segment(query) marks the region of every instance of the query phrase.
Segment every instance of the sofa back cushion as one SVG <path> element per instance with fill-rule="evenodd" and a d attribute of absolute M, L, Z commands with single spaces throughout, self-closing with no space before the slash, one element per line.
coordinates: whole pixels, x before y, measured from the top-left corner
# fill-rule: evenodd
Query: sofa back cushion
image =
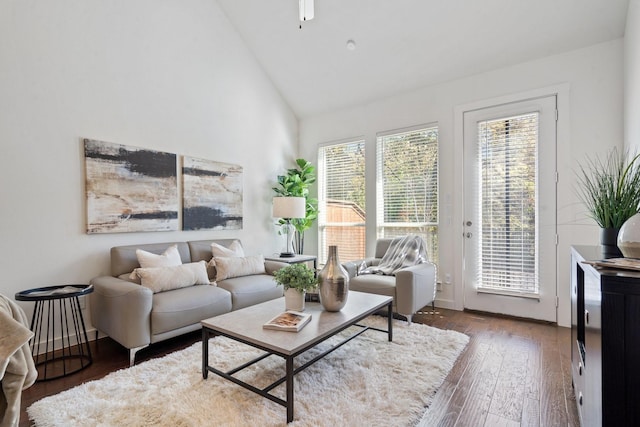
<path fill-rule="evenodd" d="M 191 256 L 191 262 L 197 262 L 203 260 L 207 262 L 211 260 L 212 256 L 212 252 L 211 243 L 215 242 L 223 246 L 228 247 L 233 242 L 239 239 L 217 239 L 215 240 L 207 240 L 191 241 L 187 242 L 190 250 Z"/>
<path fill-rule="evenodd" d="M 387 251 L 391 243 L 394 239 L 395 238 L 381 238 L 376 241 L 375 258 L 382 258 Z M 403 237 L 399 237 L 395 239 L 400 239 Z"/>
<path fill-rule="evenodd" d="M 170 246 L 176 244 L 183 264 L 193 262 L 197 262 L 203 260 L 207 262 L 211 260 L 212 254 L 211 243 L 215 242 L 226 247 L 238 239 L 216 239 L 214 240 L 203 240 L 183 242 L 176 242 L 145 244 L 121 246 L 111 248 L 111 274 L 115 277 L 125 274 L 129 274 L 136 268 L 140 267 L 136 254 L 136 250 L 140 249 L 160 255 Z"/>
<path fill-rule="evenodd" d="M 130 273 L 135 269 L 140 267 L 136 253 L 137 248 L 145 251 L 160 255 L 171 245 L 176 245 L 183 264 L 191 262 L 191 256 L 189 246 L 186 242 L 170 242 L 168 243 L 160 243 L 120 246 L 111 248 L 111 272 L 112 276 L 116 277 L 123 274 Z"/>

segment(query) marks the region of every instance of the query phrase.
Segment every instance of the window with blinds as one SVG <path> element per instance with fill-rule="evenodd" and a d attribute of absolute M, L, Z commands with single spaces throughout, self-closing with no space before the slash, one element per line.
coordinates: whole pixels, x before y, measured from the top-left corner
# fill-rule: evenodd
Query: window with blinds
<path fill-rule="evenodd" d="M 438 221 L 439 217 L 438 194 L 439 177 L 438 164 L 438 126 L 425 126 L 377 136 L 377 237 L 394 237 L 413 233 L 421 236 L 427 244 L 429 260 L 438 263 Z"/>
<path fill-rule="evenodd" d="M 505 293 L 530 294 L 536 295 L 539 290 L 537 267 L 538 258 L 537 249 L 538 240 L 536 231 L 538 112 L 516 116 L 478 122 L 478 143 L 481 172 L 481 245 L 479 265 L 479 290 L 498 291 Z"/>
<path fill-rule="evenodd" d="M 359 140 L 320 146 L 318 154 L 318 184 L 319 206 L 318 226 L 319 234 L 319 261 L 322 265 L 326 260 L 328 253 L 328 246 L 336 244 L 339 248 L 339 256 L 342 261 L 361 259 L 365 257 L 365 144 L 363 140 Z"/>

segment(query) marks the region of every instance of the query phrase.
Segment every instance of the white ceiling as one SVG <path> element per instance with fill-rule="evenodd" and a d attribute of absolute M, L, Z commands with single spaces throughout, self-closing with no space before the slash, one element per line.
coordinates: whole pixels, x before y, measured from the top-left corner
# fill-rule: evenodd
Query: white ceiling
<path fill-rule="evenodd" d="M 217 0 L 221 7 L 273 82 L 299 118 L 360 104 L 376 99 L 522 62 L 571 50 L 622 37 L 624 30 L 628 0 L 315 0 L 315 18 L 299 27 L 297 0 Z M 356 49 L 352 51 L 345 47 L 349 39 L 356 41 Z"/>

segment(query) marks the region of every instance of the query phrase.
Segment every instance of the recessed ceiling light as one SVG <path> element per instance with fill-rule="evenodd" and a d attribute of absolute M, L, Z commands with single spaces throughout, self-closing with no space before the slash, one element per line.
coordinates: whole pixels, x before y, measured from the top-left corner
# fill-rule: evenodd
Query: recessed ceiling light
<path fill-rule="evenodd" d="M 353 40 L 351 39 L 347 41 L 346 45 L 347 49 L 351 51 L 355 50 L 356 46 L 356 42 Z"/>

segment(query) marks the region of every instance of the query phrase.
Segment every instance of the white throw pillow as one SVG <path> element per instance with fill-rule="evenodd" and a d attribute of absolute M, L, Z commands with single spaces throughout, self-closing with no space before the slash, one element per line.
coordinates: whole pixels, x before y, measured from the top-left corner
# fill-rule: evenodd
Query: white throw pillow
<path fill-rule="evenodd" d="M 212 254 L 214 258 L 219 257 L 245 257 L 244 251 L 239 240 L 235 240 L 227 247 L 223 246 L 214 242 L 211 244 Z"/>
<path fill-rule="evenodd" d="M 217 276 L 216 269 L 216 259 L 227 257 L 236 257 L 236 258 L 245 256 L 244 251 L 241 244 L 239 240 L 235 240 L 227 247 L 226 247 L 214 242 L 211 243 L 212 254 L 213 256 L 207 265 L 208 274 L 211 280 L 215 281 Z"/>
<path fill-rule="evenodd" d="M 164 267 L 181 265 L 182 263 L 180 255 L 176 244 L 169 247 L 160 255 L 139 249 L 136 250 L 136 255 L 141 268 L 145 268 Z"/>
<path fill-rule="evenodd" d="M 266 273 L 264 262 L 264 258 L 261 254 L 257 256 L 241 257 L 224 257 L 216 258 L 216 282 L 230 278 L 258 274 L 262 274 Z"/>
<path fill-rule="evenodd" d="M 155 293 L 196 285 L 206 285 L 211 284 L 207 275 L 206 264 L 205 260 L 194 263 L 190 263 L 174 266 L 147 268 L 137 268 L 130 275 L 140 279 L 141 285 L 150 289 Z"/>

